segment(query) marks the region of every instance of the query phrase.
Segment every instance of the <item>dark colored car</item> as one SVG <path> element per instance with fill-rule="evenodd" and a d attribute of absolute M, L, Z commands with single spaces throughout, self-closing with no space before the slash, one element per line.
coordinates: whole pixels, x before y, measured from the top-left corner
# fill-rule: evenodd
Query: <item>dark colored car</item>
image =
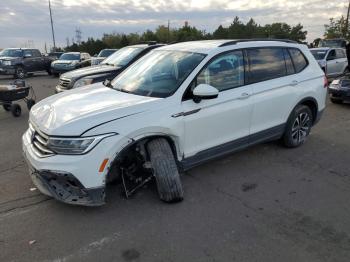
<path fill-rule="evenodd" d="M 57 76 L 62 73 L 63 73 L 77 69 L 82 67 L 91 65 L 91 61 L 87 63 L 81 63 L 87 60 L 91 60 L 91 56 L 87 53 L 75 52 L 68 52 L 63 54 L 59 57 L 59 58 L 51 63 L 51 70 L 54 75 Z"/>
<path fill-rule="evenodd" d="M 48 57 L 43 56 L 38 49 L 20 48 L 9 48 L 1 51 L 0 56 L 0 75 L 12 75 L 16 78 L 20 78 L 21 79 L 25 78 L 27 73 L 32 73 L 41 71 L 45 71 L 49 74 L 51 74 L 50 66 L 52 59 Z"/>
<path fill-rule="evenodd" d="M 328 92 L 329 92 L 331 102 L 336 103 L 341 103 L 345 101 L 350 102 L 350 75 L 346 75 L 342 77 L 333 81 L 329 86 Z"/>
<path fill-rule="evenodd" d="M 97 56 L 92 58 L 92 65 L 97 65 L 99 64 L 105 59 L 117 51 L 119 49 L 105 49 L 101 50 Z"/>
<path fill-rule="evenodd" d="M 46 55 L 54 60 L 57 60 L 64 52 L 51 52 Z"/>
<path fill-rule="evenodd" d="M 141 57 L 143 56 L 153 49 L 164 45 L 158 44 L 153 43 L 151 44 L 143 44 L 130 46 L 120 49 L 112 55 L 107 58 L 99 65 L 80 69 L 69 72 L 61 75 L 59 82 L 59 85 L 56 86 L 56 93 L 62 92 L 70 89 L 99 82 L 102 82 L 107 79 L 110 80 L 114 79 L 121 72 Z"/>

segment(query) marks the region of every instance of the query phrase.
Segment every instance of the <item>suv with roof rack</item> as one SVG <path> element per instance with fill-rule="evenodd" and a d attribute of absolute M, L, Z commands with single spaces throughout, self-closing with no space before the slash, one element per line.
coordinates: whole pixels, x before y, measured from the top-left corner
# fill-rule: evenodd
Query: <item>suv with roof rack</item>
<path fill-rule="evenodd" d="M 104 203 L 106 183 L 119 178 L 127 197 L 155 177 L 160 199 L 167 202 L 183 200 L 183 190 L 179 174 L 208 160 L 226 155 L 258 143 L 279 139 L 288 147 L 298 147 L 306 141 L 312 127 L 320 118 L 325 107 L 327 81 L 323 72 L 306 46 L 289 41 L 211 40 L 180 43 L 157 48 L 136 62 L 106 86 L 101 83 L 79 88 L 44 99 L 33 107 L 30 113 L 29 128 L 23 136 L 23 150 L 28 163 L 32 179 L 41 192 L 66 203 L 85 205 L 100 205 Z"/>

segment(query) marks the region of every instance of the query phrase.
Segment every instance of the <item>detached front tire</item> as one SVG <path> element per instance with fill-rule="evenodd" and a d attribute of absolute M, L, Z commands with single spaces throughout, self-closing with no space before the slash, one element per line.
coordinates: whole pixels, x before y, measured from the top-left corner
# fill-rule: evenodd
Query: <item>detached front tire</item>
<path fill-rule="evenodd" d="M 313 119 L 312 113 L 309 107 L 304 105 L 298 105 L 293 111 L 290 116 L 288 120 L 285 132 L 283 136 L 283 142 L 286 147 L 292 148 L 297 147 L 303 144 L 306 140 L 311 130 Z"/>
<path fill-rule="evenodd" d="M 160 199 L 166 202 L 178 202 L 183 200 L 183 195 L 184 195 L 179 173 L 177 167 L 173 152 L 167 140 L 163 138 L 159 138 L 151 141 L 147 144 L 147 148 L 157 185 L 159 195 Z"/>

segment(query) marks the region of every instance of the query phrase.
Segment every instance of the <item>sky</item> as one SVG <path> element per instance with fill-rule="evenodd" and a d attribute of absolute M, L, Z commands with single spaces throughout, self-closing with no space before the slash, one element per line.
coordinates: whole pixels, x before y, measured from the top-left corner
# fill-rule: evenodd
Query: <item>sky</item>
<path fill-rule="evenodd" d="M 111 0 L 51 0 L 57 46 L 65 46 L 67 37 L 72 41 L 77 27 L 82 31 L 82 41 L 90 37 L 99 38 L 105 33 L 141 33 L 148 29 L 154 30 L 158 25 L 166 25 L 169 19 L 171 27 L 181 27 L 187 20 L 191 26 L 210 32 L 216 29 L 219 25 L 228 26 L 236 15 L 245 23 L 252 17 L 258 23 L 262 25 L 275 22 L 285 22 L 292 25 L 301 23 L 308 32 L 307 40 L 310 41 L 324 34 L 324 26 L 331 17 L 338 18 L 346 13 L 348 0 L 217 0 Z M 22 47 L 31 46 L 43 50 L 46 43 L 48 47 L 52 46 L 52 38 L 48 5 L 48 0 L 0 0 L 0 48 L 13 47 Z"/>

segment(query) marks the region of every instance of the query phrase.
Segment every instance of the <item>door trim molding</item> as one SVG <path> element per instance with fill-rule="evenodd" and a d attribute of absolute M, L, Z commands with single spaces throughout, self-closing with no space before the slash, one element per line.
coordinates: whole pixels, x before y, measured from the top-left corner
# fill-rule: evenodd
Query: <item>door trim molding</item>
<path fill-rule="evenodd" d="M 268 141 L 272 141 L 281 138 L 285 130 L 286 124 L 282 124 L 277 126 L 249 135 L 245 137 L 234 140 L 199 152 L 194 155 L 184 159 L 179 162 L 179 166 L 182 171 L 186 171 L 205 162 L 236 152 L 253 145 Z"/>

